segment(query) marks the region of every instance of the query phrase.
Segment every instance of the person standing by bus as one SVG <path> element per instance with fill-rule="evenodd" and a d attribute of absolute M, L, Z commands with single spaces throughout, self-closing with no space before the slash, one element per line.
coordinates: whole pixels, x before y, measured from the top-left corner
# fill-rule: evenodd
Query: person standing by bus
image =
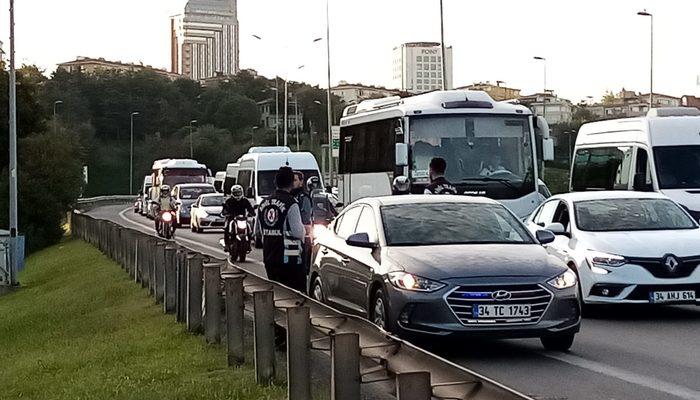
<path fill-rule="evenodd" d="M 305 230 L 301 217 L 299 206 L 291 193 L 293 188 L 294 174 L 290 167 L 281 167 L 275 178 L 276 191 L 270 196 L 261 202 L 258 212 L 258 222 L 262 230 L 264 263 L 268 278 L 272 280 L 299 291 L 305 291 L 306 286 L 305 277 L 305 269 L 302 263 L 302 252 Z"/>
<path fill-rule="evenodd" d="M 313 223 L 312 216 L 313 206 L 311 198 L 305 187 L 306 186 L 304 174 L 300 171 L 294 171 L 294 180 L 293 189 L 291 193 L 299 205 L 302 223 L 305 229 L 305 237 L 303 242 L 302 255 L 302 263 L 304 267 L 304 272 L 307 276 L 310 268 L 309 260 L 311 251 L 312 241 L 312 233 Z"/>
<path fill-rule="evenodd" d="M 431 160 L 429 167 L 429 175 L 431 183 L 425 188 L 424 194 L 448 194 L 457 195 L 457 188 L 449 182 L 445 177 L 445 174 L 447 166 L 446 162 L 443 158 L 437 157 Z"/>

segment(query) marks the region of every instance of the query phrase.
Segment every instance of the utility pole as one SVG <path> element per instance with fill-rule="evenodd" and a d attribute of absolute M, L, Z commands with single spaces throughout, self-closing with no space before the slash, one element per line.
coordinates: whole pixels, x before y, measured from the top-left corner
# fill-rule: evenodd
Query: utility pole
<path fill-rule="evenodd" d="M 300 151 L 300 145 L 299 126 L 299 116 L 298 101 L 298 97 L 295 93 L 295 120 L 296 140 L 296 151 Z"/>
<path fill-rule="evenodd" d="M 276 76 L 275 79 L 275 84 L 276 100 L 275 104 L 276 116 L 275 124 L 276 138 L 276 146 L 279 146 L 280 139 L 279 136 L 279 95 L 278 76 Z"/>
<path fill-rule="evenodd" d="M 62 102 L 64 101 L 58 100 L 54 102 L 53 111 L 53 116 L 54 134 L 58 133 L 57 132 L 57 106 L 64 103 Z"/>
<path fill-rule="evenodd" d="M 637 15 L 641 16 L 650 17 L 650 41 L 651 39 L 650 48 L 650 82 L 649 105 L 649 109 L 653 108 L 653 81 L 654 51 L 654 31 L 653 14 L 650 13 L 645 10 L 638 12 Z"/>
<path fill-rule="evenodd" d="M 190 151 L 190 159 L 194 159 L 193 152 L 193 124 L 195 124 L 199 121 L 195 120 L 191 120 L 189 126 L 189 131 Z"/>
<path fill-rule="evenodd" d="M 15 55 L 15 43 L 14 0 L 10 0 L 9 4 L 10 6 L 10 62 L 9 85 L 9 140 L 10 144 L 9 171 L 9 189 L 10 197 L 9 202 L 10 208 L 9 212 L 10 244 L 10 253 L 9 282 L 11 286 L 17 286 L 17 280 L 16 275 L 18 268 L 18 200 L 17 196 L 18 192 L 17 141 L 16 84 Z"/>
<path fill-rule="evenodd" d="M 328 87 L 327 94 L 327 107 L 328 151 L 328 175 L 329 181 L 326 185 L 333 186 L 333 154 L 332 133 L 333 115 L 331 99 L 332 100 L 331 92 L 332 88 L 331 83 L 331 70 L 330 35 L 330 27 L 329 6 L 330 0 L 326 0 L 326 24 L 327 32 L 326 30 L 327 53 L 327 83 Z"/>
<path fill-rule="evenodd" d="M 138 112 L 132 112 L 130 118 L 130 161 L 129 190 L 129 194 L 133 194 L 133 170 L 134 148 L 134 117 L 141 114 Z"/>
<path fill-rule="evenodd" d="M 440 0 L 440 16 L 441 38 L 441 50 L 442 64 L 441 62 L 442 70 L 442 84 L 441 86 L 443 91 L 447 89 L 447 84 L 446 80 L 447 78 L 446 55 L 445 43 L 444 24 L 444 17 L 443 0 Z"/>

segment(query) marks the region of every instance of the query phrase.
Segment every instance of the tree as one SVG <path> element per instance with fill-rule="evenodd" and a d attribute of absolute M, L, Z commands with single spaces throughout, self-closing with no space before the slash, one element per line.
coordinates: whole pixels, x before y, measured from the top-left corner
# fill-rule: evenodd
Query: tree
<path fill-rule="evenodd" d="M 605 94 L 602 99 L 602 103 L 607 105 L 615 102 L 617 98 L 614 93 L 608 90 Z"/>

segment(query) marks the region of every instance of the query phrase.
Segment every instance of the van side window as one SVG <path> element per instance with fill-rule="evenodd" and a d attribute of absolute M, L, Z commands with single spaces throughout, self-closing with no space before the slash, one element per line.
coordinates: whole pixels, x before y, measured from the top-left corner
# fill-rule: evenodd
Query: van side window
<path fill-rule="evenodd" d="M 632 147 L 607 147 L 605 148 L 582 149 L 578 150 L 574 158 L 574 164 L 572 178 L 572 190 L 576 191 L 597 190 L 628 190 L 632 161 Z"/>
<path fill-rule="evenodd" d="M 247 191 L 250 186 L 252 174 L 252 170 L 238 170 L 237 184 L 243 187 L 244 191 Z"/>

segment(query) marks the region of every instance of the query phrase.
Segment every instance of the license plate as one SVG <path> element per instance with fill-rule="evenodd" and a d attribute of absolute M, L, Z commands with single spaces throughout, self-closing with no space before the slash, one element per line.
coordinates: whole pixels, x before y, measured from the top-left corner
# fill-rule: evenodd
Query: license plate
<path fill-rule="evenodd" d="M 687 291 L 664 291 L 650 292 L 650 303 L 663 303 L 686 302 L 696 301 L 696 293 L 692 289 Z"/>
<path fill-rule="evenodd" d="M 531 305 L 516 305 L 476 305 L 473 311 L 473 318 L 502 318 L 525 317 L 531 317 Z"/>

